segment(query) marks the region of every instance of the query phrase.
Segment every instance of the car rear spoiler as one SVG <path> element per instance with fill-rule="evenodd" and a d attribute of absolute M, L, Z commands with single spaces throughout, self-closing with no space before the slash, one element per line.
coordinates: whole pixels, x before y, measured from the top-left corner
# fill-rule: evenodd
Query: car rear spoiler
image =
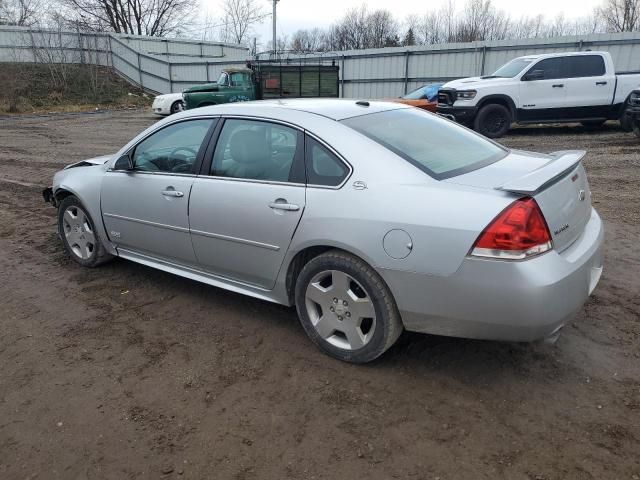
<path fill-rule="evenodd" d="M 527 195 L 534 195 L 559 179 L 575 168 L 585 155 L 586 151 L 576 150 L 568 150 L 566 151 L 557 151 L 548 155 L 554 158 L 541 167 L 517 179 L 511 180 L 500 186 L 496 187 L 497 190 L 507 191 L 513 193 Z"/>

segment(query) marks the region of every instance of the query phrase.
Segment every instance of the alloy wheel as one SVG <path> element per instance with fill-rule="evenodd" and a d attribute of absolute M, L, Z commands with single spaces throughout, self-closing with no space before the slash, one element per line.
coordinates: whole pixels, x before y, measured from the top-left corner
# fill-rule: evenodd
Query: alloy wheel
<path fill-rule="evenodd" d="M 336 347 L 347 350 L 357 350 L 365 346 L 372 339 L 376 326 L 376 315 L 374 305 L 368 292 L 352 277 L 346 273 L 339 270 L 327 270 L 316 274 L 308 284 L 305 295 L 305 305 L 312 324 L 318 334 L 329 343 Z"/>
<path fill-rule="evenodd" d="M 96 249 L 96 242 L 95 235 L 84 211 L 79 207 L 72 205 L 65 210 L 63 217 L 63 226 L 65 238 L 71 251 L 78 257 L 84 260 L 89 259 L 94 253 Z"/>

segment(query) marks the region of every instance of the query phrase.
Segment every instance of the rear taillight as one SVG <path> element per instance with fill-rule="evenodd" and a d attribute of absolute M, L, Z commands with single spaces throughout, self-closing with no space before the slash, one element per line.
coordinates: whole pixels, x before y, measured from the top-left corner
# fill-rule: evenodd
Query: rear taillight
<path fill-rule="evenodd" d="M 480 235 L 470 253 L 473 256 L 513 260 L 519 260 L 543 253 L 552 249 L 551 236 L 546 222 L 538 205 L 533 198 L 524 198 L 516 201 L 499 214 Z"/>

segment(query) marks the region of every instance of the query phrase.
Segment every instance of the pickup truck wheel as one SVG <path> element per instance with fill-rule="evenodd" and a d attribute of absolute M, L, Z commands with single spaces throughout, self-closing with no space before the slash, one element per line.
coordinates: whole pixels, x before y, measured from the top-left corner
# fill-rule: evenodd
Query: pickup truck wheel
<path fill-rule="evenodd" d="M 579 122 L 586 128 L 598 128 L 603 126 L 606 121 L 607 120 L 587 120 Z"/>
<path fill-rule="evenodd" d="M 490 104 L 482 107 L 476 117 L 474 123 L 474 130 L 489 138 L 498 138 L 504 136 L 509 129 L 512 121 L 511 114 L 508 108 L 499 104 Z"/>
<path fill-rule="evenodd" d="M 95 228 L 93 220 L 87 212 L 85 208 L 76 197 L 71 195 L 60 202 L 58 209 L 58 231 L 64 247 L 67 252 L 74 261 L 83 266 L 88 267 L 95 267 L 113 258 L 105 249 L 100 238 L 98 233 Z"/>
<path fill-rule="evenodd" d="M 639 138 L 640 138 L 640 121 L 635 120 L 633 121 L 632 122 L 632 129 L 635 135 Z"/>
<path fill-rule="evenodd" d="M 626 106 L 623 110 L 621 115 L 619 119 L 620 125 L 623 131 L 627 132 L 631 132 L 634 128 L 634 123 L 630 115 L 627 115 L 626 110 Z"/>

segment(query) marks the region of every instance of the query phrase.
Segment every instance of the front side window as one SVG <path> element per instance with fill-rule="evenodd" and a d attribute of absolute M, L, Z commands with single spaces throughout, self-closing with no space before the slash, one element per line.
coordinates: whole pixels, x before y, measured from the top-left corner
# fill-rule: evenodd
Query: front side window
<path fill-rule="evenodd" d="M 506 156 L 507 150 L 479 135 L 456 124 L 429 113 L 413 108 L 404 108 L 350 118 L 342 121 L 346 125 L 370 138 L 406 160 L 436 179 L 443 179 L 469 172 L 490 164 Z"/>
<path fill-rule="evenodd" d="M 529 73 L 535 71 L 541 71 L 542 73 L 541 80 L 546 80 L 566 78 L 565 71 L 565 63 L 566 58 L 558 57 L 550 58 L 542 60 L 536 64 L 530 69 Z"/>
<path fill-rule="evenodd" d="M 138 144 L 135 148 L 133 154 L 134 169 L 138 171 L 153 172 L 192 173 L 199 150 L 214 120 L 210 119 L 199 119 L 172 124 L 154 133 Z"/>
<path fill-rule="evenodd" d="M 605 75 L 605 71 L 606 71 L 603 57 L 599 55 L 581 55 L 579 56 L 574 56 L 565 58 L 566 66 L 568 72 L 567 76 L 571 78 L 592 77 Z"/>
<path fill-rule="evenodd" d="M 347 166 L 342 162 L 329 150 L 321 144 L 312 138 L 307 136 L 306 143 L 306 159 L 305 159 L 307 175 L 307 181 L 309 185 L 334 186 L 339 186 L 349 173 Z"/>
<path fill-rule="evenodd" d="M 285 182 L 290 181 L 295 159 L 299 148 L 299 134 L 297 130 L 283 125 L 261 121 L 238 119 L 226 120 L 217 143 L 210 173 L 214 176 L 256 180 Z"/>

